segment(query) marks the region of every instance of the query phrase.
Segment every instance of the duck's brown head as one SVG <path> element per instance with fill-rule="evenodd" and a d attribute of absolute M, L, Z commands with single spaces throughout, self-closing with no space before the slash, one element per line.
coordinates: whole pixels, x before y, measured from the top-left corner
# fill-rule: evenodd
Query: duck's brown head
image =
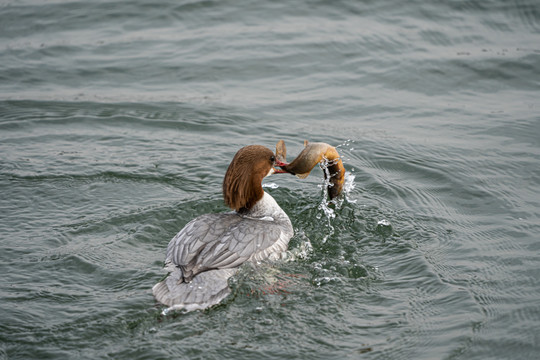
<path fill-rule="evenodd" d="M 274 169 L 274 165 L 280 166 L 282 163 L 276 161 L 274 153 L 269 149 L 263 146 L 257 145 L 250 145 L 240 149 L 236 154 L 228 167 L 223 183 L 223 194 L 225 202 L 229 207 L 237 211 L 248 210 L 258 201 L 263 197 L 264 193 L 261 182 L 263 178 L 275 172 L 284 172 L 279 170 Z"/>

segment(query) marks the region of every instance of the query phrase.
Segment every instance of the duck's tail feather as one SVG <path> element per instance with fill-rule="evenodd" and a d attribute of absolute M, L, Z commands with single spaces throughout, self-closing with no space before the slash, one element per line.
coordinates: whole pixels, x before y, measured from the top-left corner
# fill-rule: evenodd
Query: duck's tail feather
<path fill-rule="evenodd" d="M 200 273 L 193 277 L 192 281 L 187 283 L 183 281 L 182 273 L 180 269 L 176 269 L 164 280 L 156 284 L 152 289 L 154 297 L 161 303 L 169 307 L 166 311 L 175 310 L 182 310 L 189 311 L 205 309 L 222 301 L 230 292 L 228 285 L 228 279 L 236 273 L 237 269 L 223 269 L 211 270 Z"/>

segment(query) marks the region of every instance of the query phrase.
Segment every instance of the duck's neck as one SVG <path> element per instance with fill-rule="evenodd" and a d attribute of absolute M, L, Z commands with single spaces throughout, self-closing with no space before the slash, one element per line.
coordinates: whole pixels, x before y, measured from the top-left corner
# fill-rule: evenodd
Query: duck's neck
<path fill-rule="evenodd" d="M 265 192 L 263 192 L 263 197 L 258 201 L 255 204 L 251 209 L 245 211 L 242 215 L 246 215 L 250 217 L 264 217 L 269 216 L 275 218 L 281 216 L 286 215 L 279 205 L 277 203 L 272 196 Z"/>

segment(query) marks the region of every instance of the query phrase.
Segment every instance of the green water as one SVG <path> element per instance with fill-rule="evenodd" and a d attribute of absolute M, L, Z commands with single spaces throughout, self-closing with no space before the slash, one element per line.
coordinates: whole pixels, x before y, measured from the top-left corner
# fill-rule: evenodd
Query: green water
<path fill-rule="evenodd" d="M 344 359 L 536 359 L 540 350 L 540 241 L 540 13 L 534 1 L 448 1 L 439 3 L 384 1 L 137 1 L 0 1 L 0 274 L 0 359 Z M 189 220 L 204 213 L 226 211 L 220 192 L 223 175 L 236 150 L 247 144 L 260 144 L 272 148 L 279 139 L 285 140 L 290 158 L 299 153 L 305 139 L 337 145 L 349 175 L 348 191 L 332 217 L 324 212 L 321 169 L 303 181 L 284 174 L 266 178 L 265 188 L 289 215 L 296 231 L 289 248 L 298 255 L 294 261 L 276 263 L 271 269 L 244 269 L 230 282 L 234 293 L 222 304 L 207 311 L 163 316 L 150 288 L 161 278 L 167 243 Z M 268 276 L 280 279 L 285 287 L 274 294 L 258 291 Z"/>

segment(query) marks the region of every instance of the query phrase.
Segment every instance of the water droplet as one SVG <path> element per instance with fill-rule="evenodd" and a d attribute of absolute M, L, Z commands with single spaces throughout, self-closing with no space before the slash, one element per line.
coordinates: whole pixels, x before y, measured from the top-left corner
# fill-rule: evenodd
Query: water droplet
<path fill-rule="evenodd" d="M 278 187 L 280 186 L 275 183 L 268 183 L 266 184 L 262 184 L 262 187 L 265 188 L 275 189 L 280 188 Z"/>
<path fill-rule="evenodd" d="M 376 232 L 384 237 L 388 237 L 392 235 L 393 231 L 391 223 L 387 220 L 383 219 L 377 222 Z"/>

